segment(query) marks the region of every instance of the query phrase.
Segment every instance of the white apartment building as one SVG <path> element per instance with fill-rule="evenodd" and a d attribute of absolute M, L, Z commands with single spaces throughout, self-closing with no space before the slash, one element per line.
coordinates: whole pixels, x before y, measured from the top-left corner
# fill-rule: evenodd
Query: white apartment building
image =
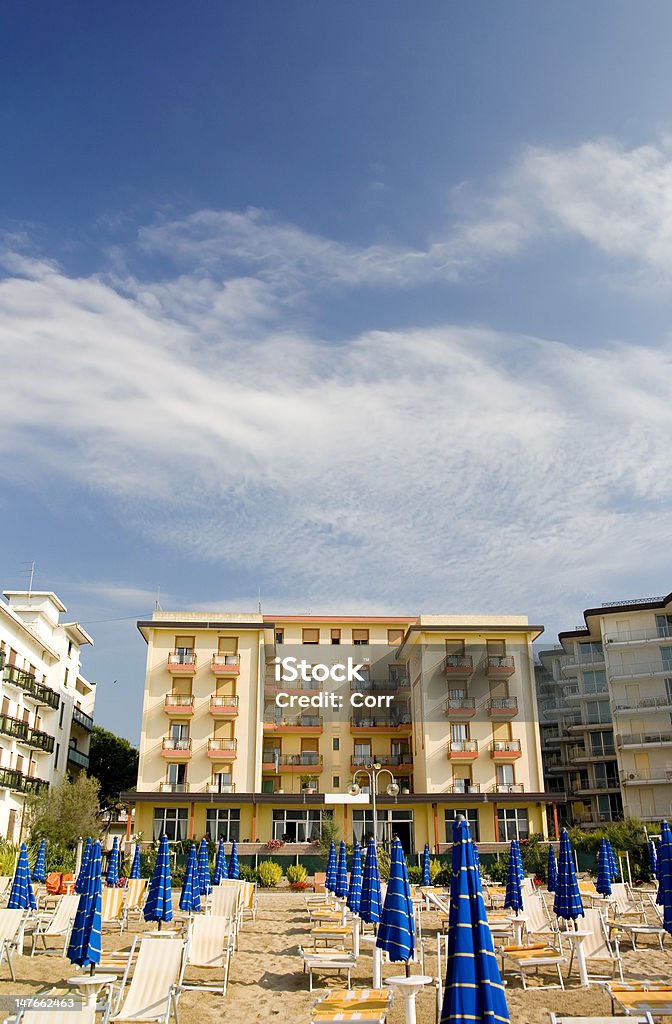
<path fill-rule="evenodd" d="M 67 609 L 54 592 L 4 591 L 4 601 L 0 600 L 0 669 L 2 706 L 0 712 L 0 835 L 14 842 L 23 836 L 24 828 L 24 809 L 27 795 L 87 768 L 96 690 L 80 673 L 80 650 L 94 641 L 79 623 L 59 621 Z"/>

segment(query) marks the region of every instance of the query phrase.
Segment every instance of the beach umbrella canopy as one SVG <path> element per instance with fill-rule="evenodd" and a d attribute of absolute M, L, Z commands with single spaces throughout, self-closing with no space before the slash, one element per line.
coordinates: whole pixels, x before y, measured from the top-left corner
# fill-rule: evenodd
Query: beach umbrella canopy
<path fill-rule="evenodd" d="M 426 843 L 423 851 L 422 860 L 422 886 L 431 886 L 430 863 L 430 857 L 429 844 Z"/>
<path fill-rule="evenodd" d="M 603 838 L 600 843 L 598 850 L 597 859 L 598 870 L 597 874 L 596 887 L 597 892 L 606 897 L 611 896 L 612 891 L 611 887 L 612 871 L 612 867 L 606 845 L 606 840 Z"/>
<path fill-rule="evenodd" d="M 517 840 L 512 840 L 510 845 L 509 860 L 508 865 L 504 909 L 508 909 L 513 910 L 517 915 L 523 908 L 523 902 L 521 884 L 521 878 L 522 860 L 519 845 Z"/>
<path fill-rule="evenodd" d="M 150 883 L 148 895 L 144 911 L 144 917 L 146 921 L 156 921 L 160 923 L 172 921 L 172 901 L 171 878 L 168 841 L 167 836 L 163 835 L 160 841 L 155 867 Z"/>
<path fill-rule="evenodd" d="M 547 874 L 547 891 L 555 893 L 557 888 L 557 864 L 553 846 L 549 843 Z"/>
<path fill-rule="evenodd" d="M 473 857 L 475 866 L 480 876 L 480 858 L 478 850 L 476 843 L 472 839 Z"/>
<path fill-rule="evenodd" d="M 672 832 L 668 823 L 664 820 L 661 824 L 661 837 L 658 848 L 659 893 L 658 902 L 663 906 L 663 928 L 672 935 Z"/>
<path fill-rule="evenodd" d="M 74 892 L 80 894 L 82 893 L 85 880 L 88 876 L 88 861 L 91 854 L 92 840 L 89 836 L 86 840 L 79 872 L 74 888 Z"/>
<path fill-rule="evenodd" d="M 40 843 L 39 849 L 32 873 L 32 878 L 34 882 L 44 883 L 46 880 L 46 840 L 43 838 Z"/>
<path fill-rule="evenodd" d="M 658 861 L 655 843 L 651 840 L 648 841 L 648 855 L 650 868 L 653 875 L 657 878 L 657 861 Z"/>
<path fill-rule="evenodd" d="M 341 839 L 339 850 L 335 884 L 334 893 L 340 899 L 346 899 L 348 892 L 347 865 L 346 844 Z"/>
<path fill-rule="evenodd" d="M 106 876 L 106 884 L 109 888 L 118 886 L 119 880 L 119 844 L 118 837 L 115 836 L 112 850 L 109 857 L 108 868 Z"/>
<path fill-rule="evenodd" d="M 133 861 L 131 866 L 129 878 L 132 879 L 140 879 L 141 875 L 140 873 L 141 869 L 140 860 L 140 846 L 136 845 Z"/>
<path fill-rule="evenodd" d="M 79 899 L 78 908 L 71 934 L 67 954 L 71 962 L 81 967 L 90 967 L 92 971 L 101 960 L 102 940 L 102 858 L 100 841 L 92 844 L 87 866 L 87 873 Z"/>
<path fill-rule="evenodd" d="M 618 878 L 619 872 L 618 862 L 610 842 L 608 839 L 605 839 L 607 854 L 609 860 L 611 880 L 615 880 Z"/>
<path fill-rule="evenodd" d="M 362 891 L 362 869 L 361 850 L 358 842 L 355 842 L 354 847 L 350 875 L 350 881 L 346 903 L 350 911 L 355 914 L 359 915 Z"/>
<path fill-rule="evenodd" d="M 441 1024 L 506 1024 L 510 1020 L 503 987 L 483 900 L 480 876 L 474 862 L 474 849 L 467 821 L 461 817 L 453 824 L 452 874 L 451 881 L 448 931 L 447 970 L 441 1019 Z"/>
<path fill-rule="evenodd" d="M 335 892 L 337 866 L 335 845 L 333 840 L 330 845 L 326 872 L 325 885 L 325 889 L 331 892 Z"/>
<path fill-rule="evenodd" d="M 214 870 L 213 879 L 213 885 L 218 885 L 224 879 L 228 878 L 228 867 L 223 839 L 220 839 L 219 841 Z"/>
<path fill-rule="evenodd" d="M 386 951 L 391 962 L 408 962 L 413 958 L 415 947 L 415 925 L 407 867 L 403 849 L 399 840 L 395 839 L 392 844 L 390 871 L 385 901 L 380 918 L 376 943 L 378 947 Z"/>
<path fill-rule="evenodd" d="M 359 915 L 363 922 L 376 925 L 380 921 L 381 905 L 381 896 L 380 877 L 375 842 L 372 838 L 368 845 L 364 867 Z"/>
<path fill-rule="evenodd" d="M 208 846 L 206 838 L 202 838 L 198 852 L 198 872 L 200 896 L 208 896 L 212 889 L 212 883 L 208 859 Z"/>
<path fill-rule="evenodd" d="M 567 829 L 561 829 L 557 884 L 553 908 L 553 912 L 559 917 L 568 920 L 575 920 L 580 916 L 585 916 L 581 897 L 579 892 L 571 846 Z"/>
<path fill-rule="evenodd" d="M 36 910 L 36 903 L 32 887 L 26 844 L 22 842 L 9 897 L 7 909 Z"/>
<path fill-rule="evenodd" d="M 199 877 L 197 863 L 197 856 L 195 844 L 192 843 L 190 849 L 181 892 L 179 904 L 181 910 L 188 913 L 197 912 L 201 910 Z"/>
<path fill-rule="evenodd" d="M 234 840 L 232 844 L 232 847 L 229 859 L 228 872 L 228 878 L 238 880 L 240 872 L 236 841 Z"/>

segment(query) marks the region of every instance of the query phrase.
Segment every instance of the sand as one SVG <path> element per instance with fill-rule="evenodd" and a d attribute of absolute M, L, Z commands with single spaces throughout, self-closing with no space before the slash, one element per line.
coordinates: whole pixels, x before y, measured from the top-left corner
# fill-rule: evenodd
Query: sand
<path fill-rule="evenodd" d="M 308 976 L 302 973 L 302 963 L 296 952 L 299 943 L 310 945 L 304 898 L 299 894 L 263 892 L 259 895 L 257 921 L 246 920 L 240 936 L 240 947 L 232 962 L 229 989 L 225 997 L 213 993 L 185 992 L 180 999 L 180 1024 L 220 1024 L 225 1011 L 227 1024 L 259 1024 L 267 1020 L 300 1024 L 309 1020 L 309 1011 L 325 985 L 336 986 L 335 975 L 317 978 L 315 992 L 308 993 Z M 508 974 L 507 998 L 512 1022 L 519 1024 L 547 1024 L 550 1010 L 563 1014 L 582 1015 L 607 1015 L 610 1011 L 610 998 L 596 985 L 587 990 L 579 987 L 575 973 L 568 991 L 522 989 L 519 979 Z M 33 995 L 49 984 L 57 985 L 75 973 L 70 962 L 60 957 L 41 955 L 32 959 L 28 956 L 14 958 L 17 983 L 11 983 L 6 962 L 0 969 L 0 995 Z M 671 982 L 672 977 L 672 943 L 663 954 L 648 937 L 634 953 L 627 944 L 623 950 L 625 979 Z M 423 933 L 425 937 L 426 974 L 435 974 L 437 914 L 423 912 Z M 430 988 L 420 994 L 417 1001 L 418 1024 L 436 1024 L 436 990 Z M 151 928 L 143 923 L 135 925 L 120 938 L 118 933 L 104 933 L 104 950 L 112 950 L 128 945 L 134 935 Z M 353 974 L 353 984 L 357 988 L 371 983 L 371 954 L 365 949 Z M 390 1024 L 403 1024 L 403 1001 L 397 998 L 388 1019 Z M 404 972 L 400 965 L 385 964 L 383 978 Z M 205 977 L 204 972 L 192 972 L 186 978 Z"/>

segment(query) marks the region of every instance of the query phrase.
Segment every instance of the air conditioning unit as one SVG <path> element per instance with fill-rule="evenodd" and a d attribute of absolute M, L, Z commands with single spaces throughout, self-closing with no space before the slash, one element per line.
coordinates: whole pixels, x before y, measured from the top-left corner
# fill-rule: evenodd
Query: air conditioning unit
<path fill-rule="evenodd" d="M 633 781 L 637 779 L 638 777 L 637 773 L 632 772 L 627 775 L 629 781 Z"/>

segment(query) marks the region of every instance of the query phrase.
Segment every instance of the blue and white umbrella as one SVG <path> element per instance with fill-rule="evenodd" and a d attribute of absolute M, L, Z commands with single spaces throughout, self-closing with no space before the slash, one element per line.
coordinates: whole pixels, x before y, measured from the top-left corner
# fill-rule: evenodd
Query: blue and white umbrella
<path fill-rule="evenodd" d="M 608 839 L 605 839 L 607 853 L 609 860 L 611 876 L 612 881 L 617 879 L 619 875 L 619 869 L 618 862 L 610 842 Z"/>
<path fill-rule="evenodd" d="M 648 841 L 648 853 L 650 869 L 652 874 L 657 878 L 657 866 L 658 858 L 655 843 L 651 840 Z"/>
<path fill-rule="evenodd" d="M 196 845 L 192 843 L 189 852 L 179 904 L 181 910 L 188 913 L 198 912 L 201 908 L 200 895 L 200 888 L 197 862 Z"/>
<path fill-rule="evenodd" d="M 458 818 L 453 825 L 452 871 L 448 931 L 447 970 L 441 1019 L 441 1024 L 506 1024 L 510 1020 L 501 978 L 483 900 L 480 876 L 474 862 L 474 845 L 471 840 L 468 823 L 464 818 Z"/>
<path fill-rule="evenodd" d="M 236 840 L 233 840 L 228 867 L 228 878 L 237 880 L 239 877 L 240 871 L 238 858 Z"/>
<path fill-rule="evenodd" d="M 141 878 L 140 846 L 136 844 L 134 856 L 130 871 L 129 878 L 135 880 Z"/>
<path fill-rule="evenodd" d="M 118 886 L 119 878 L 119 844 L 118 837 L 115 837 L 109 859 L 106 877 L 106 884 L 109 888 Z"/>
<path fill-rule="evenodd" d="M 92 842 L 91 837 L 87 837 L 81 861 L 80 870 L 75 883 L 74 892 L 80 894 L 84 891 L 84 887 L 85 881 L 88 876 L 88 862 L 91 854 Z"/>
<path fill-rule="evenodd" d="M 346 903 L 349 910 L 355 914 L 359 914 L 361 901 L 363 877 L 362 876 L 362 869 L 361 850 L 358 842 L 354 842 L 354 847 L 350 875 L 350 881 Z"/>
<path fill-rule="evenodd" d="M 88 862 L 86 876 L 70 938 L 67 955 L 71 962 L 81 967 L 90 967 L 92 973 L 101 959 L 102 943 L 102 868 L 101 845 L 97 840 L 92 845 Z"/>
<path fill-rule="evenodd" d="M 223 839 L 220 839 L 219 841 L 214 870 L 213 879 L 213 886 L 219 885 L 222 880 L 228 878 L 228 867 Z"/>
<path fill-rule="evenodd" d="M 391 962 L 408 962 L 413 959 L 415 947 L 415 925 L 406 860 L 400 841 L 395 839 L 392 846 L 390 872 L 385 900 L 380 919 L 377 936 L 376 945 L 387 952 Z"/>
<path fill-rule="evenodd" d="M 209 895 L 212 889 L 212 883 L 209 866 L 208 855 L 208 844 L 204 837 L 201 841 L 198 852 L 198 871 L 200 895 L 205 896 Z"/>
<path fill-rule="evenodd" d="M 169 849 L 167 836 L 163 835 L 160 842 L 154 870 L 150 883 L 148 895 L 144 911 L 144 917 L 146 921 L 157 921 L 160 929 L 162 923 L 172 921 L 172 897 Z"/>
<path fill-rule="evenodd" d="M 325 882 L 325 889 L 330 892 L 335 892 L 337 866 L 335 845 L 333 840 L 330 845 L 327 866 Z"/>
<path fill-rule="evenodd" d="M 424 847 L 422 858 L 422 886 L 431 886 L 430 861 L 430 856 L 429 845 L 427 842 Z"/>
<path fill-rule="evenodd" d="M 574 860 L 567 830 L 563 828 L 561 832 L 560 841 L 557 884 L 553 908 L 553 912 L 559 917 L 565 920 L 575 920 L 580 916 L 585 916 L 583 905 L 577 882 Z"/>
<path fill-rule="evenodd" d="M 522 860 L 518 840 L 511 840 L 510 848 L 504 905 L 504 909 L 508 909 L 513 910 L 517 915 L 523 908 L 523 901 L 521 883 Z"/>
<path fill-rule="evenodd" d="M 376 925 L 380 921 L 381 907 L 381 895 L 380 876 L 375 843 L 372 838 L 368 844 L 363 873 L 362 889 L 359 914 L 361 920 L 368 924 Z"/>
<path fill-rule="evenodd" d="M 22 842 L 9 897 L 7 909 L 36 910 L 36 902 L 32 887 L 26 844 Z"/>
<path fill-rule="evenodd" d="M 551 843 L 549 845 L 547 871 L 547 891 L 550 892 L 555 893 L 557 888 L 557 864 L 554 849 Z"/>
<path fill-rule="evenodd" d="M 334 894 L 340 899 L 346 899 L 348 892 L 347 865 L 346 845 L 344 841 L 341 840 L 339 848 Z"/>
<path fill-rule="evenodd" d="M 480 876 L 480 857 L 477 845 L 472 839 L 473 857 L 475 866 Z"/>
<path fill-rule="evenodd" d="M 44 883 L 46 880 L 46 840 L 43 838 L 40 843 L 38 852 L 32 873 L 32 880 L 39 883 Z"/>
<path fill-rule="evenodd" d="M 662 821 L 661 826 L 661 836 L 658 848 L 658 859 L 659 887 L 658 902 L 663 906 L 663 928 L 672 935 L 672 831 L 667 821 Z"/>
<path fill-rule="evenodd" d="M 610 861 L 605 838 L 600 841 L 597 857 L 597 863 L 598 867 L 596 885 L 596 889 L 599 894 L 605 897 L 611 896 L 612 892 L 611 884 L 612 874 L 612 865 Z"/>

